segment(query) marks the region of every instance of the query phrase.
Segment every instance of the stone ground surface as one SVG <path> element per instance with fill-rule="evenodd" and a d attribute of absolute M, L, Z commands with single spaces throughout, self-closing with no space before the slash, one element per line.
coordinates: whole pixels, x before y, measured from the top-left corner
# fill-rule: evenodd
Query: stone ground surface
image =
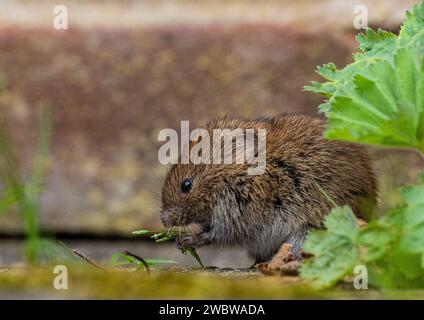
<path fill-rule="evenodd" d="M 390 291 L 380 292 L 373 290 L 353 290 L 351 283 L 343 284 L 330 291 L 326 290 L 315 290 L 295 277 L 284 277 L 266 276 L 253 272 L 248 272 L 241 270 L 226 270 L 218 272 L 214 270 L 201 271 L 197 270 L 191 270 L 187 273 L 182 270 L 167 271 L 167 272 L 153 270 L 150 276 L 144 271 L 114 270 L 101 271 L 82 266 L 68 266 L 68 290 L 56 290 L 53 286 L 54 275 L 53 267 L 35 268 L 16 268 L 0 272 L 0 298 L 13 299 L 17 298 L 24 299 L 49 299 L 90 298 L 111 299 L 115 298 L 124 299 L 151 298 L 164 299 L 288 299 L 332 298 L 343 299 L 409 299 L 424 299 L 424 291 Z"/>
<path fill-rule="evenodd" d="M 183 267 L 194 267 L 198 266 L 197 262 L 189 255 L 183 255 L 176 248 L 173 243 L 165 243 L 157 244 L 148 240 L 132 241 L 111 241 L 77 240 L 63 240 L 67 247 L 77 250 L 91 259 L 102 264 L 110 263 L 113 254 L 127 250 L 146 259 L 157 259 L 172 260 L 178 263 L 174 266 Z M 244 251 L 235 249 L 218 249 L 211 247 L 204 247 L 197 250 L 199 255 L 205 265 L 223 268 L 246 268 L 252 266 L 253 262 Z M 24 254 L 22 241 L 18 240 L 0 240 L 0 268 L 10 266 L 22 264 Z"/>

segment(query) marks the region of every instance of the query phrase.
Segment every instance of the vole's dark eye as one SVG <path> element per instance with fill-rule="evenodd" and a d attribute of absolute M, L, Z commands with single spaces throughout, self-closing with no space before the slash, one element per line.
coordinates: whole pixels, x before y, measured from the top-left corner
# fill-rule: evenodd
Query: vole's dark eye
<path fill-rule="evenodd" d="M 181 184 L 181 190 L 183 193 L 187 193 L 191 190 L 193 182 L 193 180 L 191 179 L 184 179 Z"/>

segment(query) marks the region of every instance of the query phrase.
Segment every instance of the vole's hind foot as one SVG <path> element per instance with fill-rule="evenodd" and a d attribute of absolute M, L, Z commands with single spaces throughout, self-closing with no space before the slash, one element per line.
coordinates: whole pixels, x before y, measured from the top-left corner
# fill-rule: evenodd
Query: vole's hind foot
<path fill-rule="evenodd" d="M 303 258 L 307 257 L 306 253 L 300 252 L 299 257 L 294 256 L 291 251 L 292 245 L 288 243 L 284 243 L 279 250 L 269 262 L 256 264 L 256 266 L 262 273 L 266 274 L 275 275 L 275 274 L 291 276 L 298 276 L 300 268 Z"/>
<path fill-rule="evenodd" d="M 257 268 L 263 273 L 267 275 L 296 276 L 299 274 L 300 267 L 301 265 L 301 261 L 297 260 L 286 262 L 285 262 L 275 268 L 271 268 L 269 263 L 261 263 L 257 265 Z"/>
<path fill-rule="evenodd" d="M 211 242 L 207 234 L 205 233 L 201 233 L 203 234 L 199 234 L 187 236 L 184 237 L 179 239 L 177 238 L 175 241 L 177 248 L 181 249 L 187 247 L 192 247 L 196 248 L 210 243 Z"/>

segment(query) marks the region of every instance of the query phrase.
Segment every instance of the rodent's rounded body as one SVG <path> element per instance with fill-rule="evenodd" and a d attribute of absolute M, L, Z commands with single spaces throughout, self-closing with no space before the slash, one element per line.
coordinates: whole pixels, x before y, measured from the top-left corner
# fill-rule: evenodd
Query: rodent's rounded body
<path fill-rule="evenodd" d="M 312 228 L 321 228 L 325 217 L 331 209 L 332 205 L 330 198 L 338 205 L 349 205 L 358 217 L 363 217 L 365 211 L 375 205 L 377 192 L 375 179 L 366 147 L 356 144 L 325 139 L 323 135 L 325 124 L 322 120 L 300 115 L 287 115 L 270 119 L 252 120 L 220 120 L 210 122 L 206 127 L 209 133 L 216 129 L 266 129 L 266 168 L 264 173 L 259 175 L 247 175 L 247 164 L 174 164 L 168 173 L 162 192 L 162 206 L 161 219 L 165 226 L 181 226 L 196 223 L 202 226 L 203 232 L 186 240 L 188 244 L 193 246 L 211 243 L 224 246 L 231 245 L 243 247 L 259 262 L 268 260 L 275 254 L 283 243 L 291 243 L 295 254 L 299 252 L 307 232 Z M 189 192 L 181 192 L 181 184 L 184 179 L 191 179 L 193 185 Z"/>

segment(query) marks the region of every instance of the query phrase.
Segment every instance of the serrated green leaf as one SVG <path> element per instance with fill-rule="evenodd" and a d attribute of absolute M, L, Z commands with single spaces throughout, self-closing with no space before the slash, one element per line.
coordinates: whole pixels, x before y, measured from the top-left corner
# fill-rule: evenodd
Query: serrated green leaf
<path fill-rule="evenodd" d="M 408 206 L 403 209 L 402 214 L 403 234 L 400 245 L 406 251 L 422 254 L 424 253 L 424 185 L 420 185 L 412 186 L 404 188 L 402 194 Z"/>
<path fill-rule="evenodd" d="M 368 27 L 365 32 L 365 33 L 357 35 L 356 38 L 359 44 L 359 48 L 365 56 L 365 54 L 371 54 L 376 57 L 381 57 L 390 54 L 390 50 L 395 46 L 396 40 L 396 35 L 390 32 L 379 29 L 375 31 Z"/>
<path fill-rule="evenodd" d="M 317 68 L 317 73 L 325 79 L 328 80 L 338 80 L 337 71 L 336 65 L 333 63 L 329 63 Z"/>
<path fill-rule="evenodd" d="M 316 81 L 312 81 L 310 85 L 304 87 L 304 90 L 316 93 L 323 95 L 327 97 L 331 97 L 335 92 L 336 91 L 336 87 L 331 83 L 325 83 L 323 84 Z"/>
<path fill-rule="evenodd" d="M 402 191 L 402 195 L 408 205 L 412 206 L 415 205 L 424 205 L 424 186 L 421 184 L 419 185 L 404 187 Z"/>
<path fill-rule="evenodd" d="M 424 25 L 424 6 L 422 2 L 414 5 L 412 12 L 406 12 L 406 18 L 402 27 L 399 34 L 398 45 L 400 47 L 412 47 L 416 48 L 421 55 L 424 54 L 424 43 L 423 39 Z"/>
<path fill-rule="evenodd" d="M 390 226 L 385 226 L 379 221 L 374 221 L 365 228 L 361 230 L 358 236 L 358 244 L 363 248 L 362 253 L 361 261 L 368 263 L 376 260 L 382 257 L 389 249 L 390 244 L 394 241 L 394 238 L 390 231 Z"/>
<path fill-rule="evenodd" d="M 421 266 L 421 254 L 417 254 L 410 251 L 404 250 L 402 244 L 397 245 L 399 246 L 394 247 L 390 253 L 390 261 L 391 267 L 396 270 L 392 270 L 392 276 L 396 281 L 398 288 L 402 288 L 405 284 L 403 282 L 408 280 L 418 281 L 421 277 L 421 284 L 424 279 L 424 271 Z M 410 286 L 411 287 L 418 287 L 416 286 Z"/>
<path fill-rule="evenodd" d="M 399 36 L 379 29 L 375 31 L 367 29 L 365 33 L 357 36 L 359 46 L 358 51 L 354 56 L 355 61 L 338 71 L 334 64 L 330 63 L 318 68 L 317 72 L 328 81 L 320 84 L 315 82 L 304 89 L 327 96 L 328 100 L 320 106 L 320 111 L 324 112 L 328 118 L 326 136 L 331 139 L 345 140 L 385 146 L 412 147 L 424 152 L 424 65 L 423 61 L 424 51 L 424 3 L 415 4 L 412 13 L 408 13 Z"/>
<path fill-rule="evenodd" d="M 358 229 L 357 222 L 355 216 L 352 211 L 350 207 L 338 207 L 333 209 L 326 219 L 325 221 L 325 225 L 328 231 L 333 233 L 341 237 L 345 237 L 351 240 L 355 239 L 358 233 Z"/>
<path fill-rule="evenodd" d="M 355 241 L 359 231 L 354 214 L 349 207 L 337 207 L 332 210 L 325 220 L 327 231 L 316 230 L 312 231 L 308 236 L 304 246 L 304 251 L 313 255 L 313 257 L 304 262 L 301 268 L 301 276 L 305 279 L 310 280 L 316 287 L 327 287 L 332 285 L 352 271 L 358 260 L 358 250 Z"/>
<path fill-rule="evenodd" d="M 367 76 L 358 73 L 354 78 L 354 85 L 346 96 L 337 94 L 331 98 L 326 106 L 328 120 L 326 134 L 330 138 L 373 144 L 422 148 L 421 141 L 424 137 L 420 137 L 418 128 L 420 123 L 420 118 L 424 118 L 424 114 L 417 105 L 419 84 L 424 77 L 421 66 L 417 65 L 410 51 L 401 51 L 395 58 L 395 68 L 391 67 L 389 63 L 385 61 L 374 63 L 366 72 Z M 404 74 L 408 68 L 408 73 L 414 73 L 413 81 Z"/>

